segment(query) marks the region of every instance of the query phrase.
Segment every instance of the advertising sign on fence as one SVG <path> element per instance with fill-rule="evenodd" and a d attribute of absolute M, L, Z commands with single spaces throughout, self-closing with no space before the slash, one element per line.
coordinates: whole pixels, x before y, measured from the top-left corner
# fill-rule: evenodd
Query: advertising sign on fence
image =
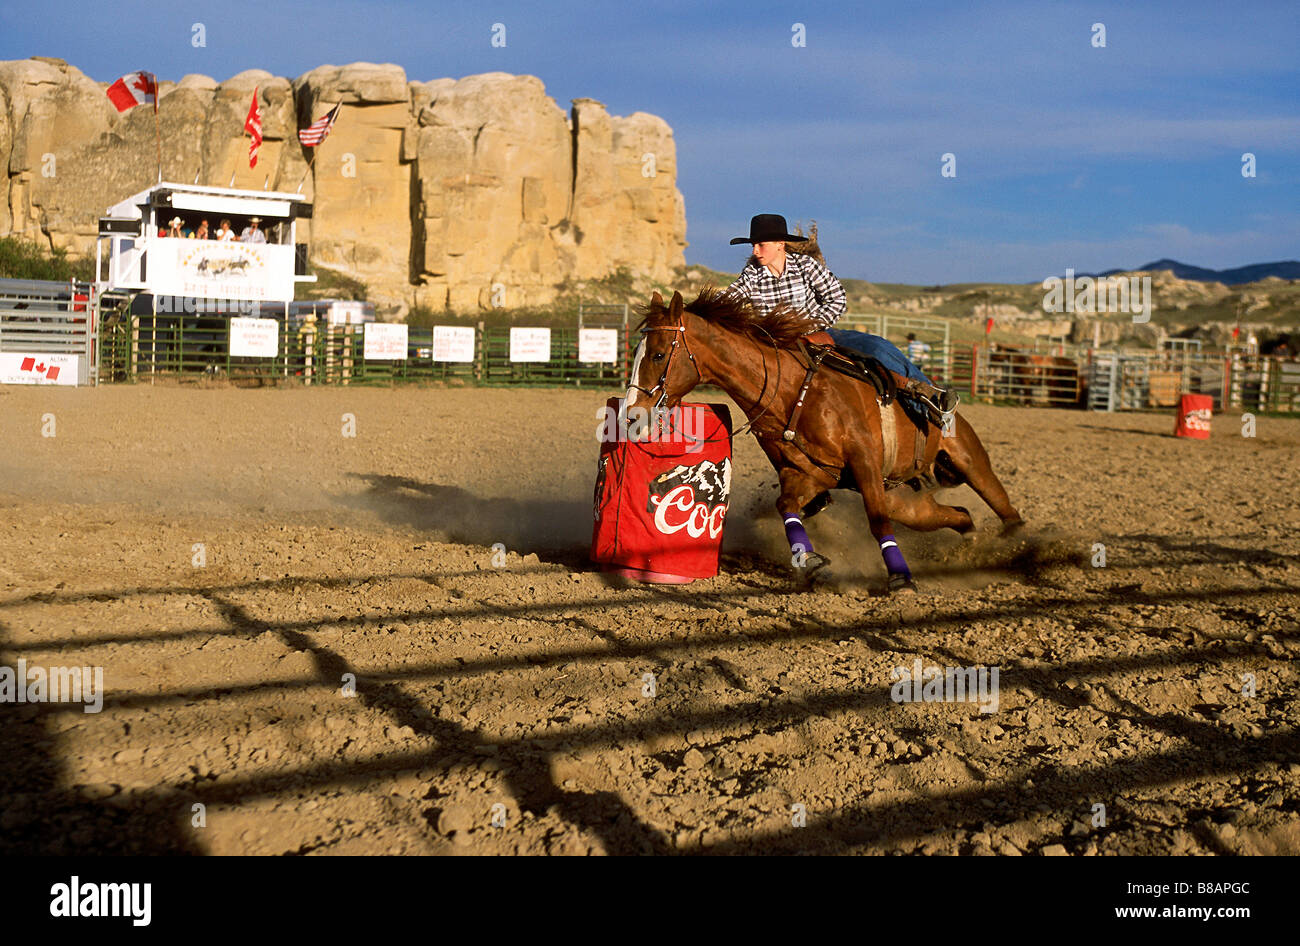
<path fill-rule="evenodd" d="M 549 328 L 528 328 L 512 327 L 510 335 L 510 362 L 548 362 L 551 358 L 551 333 Z"/>
<path fill-rule="evenodd" d="M 364 360 L 405 360 L 407 356 L 408 325 L 372 322 L 365 325 L 364 332 Z"/>
<path fill-rule="evenodd" d="M 253 357 L 274 358 L 278 356 L 279 323 L 273 319 L 260 319 L 236 317 L 230 320 L 229 353 L 232 357 Z"/>
<path fill-rule="evenodd" d="M 460 326 L 435 326 L 433 330 L 432 347 L 432 360 L 436 362 L 472 362 L 474 358 L 475 331 L 472 327 Z"/>
<path fill-rule="evenodd" d="M 582 329 L 579 333 L 579 346 L 578 361 L 584 363 L 615 363 L 618 359 L 618 331 L 614 329 Z"/>
<path fill-rule="evenodd" d="M 46 384 L 75 386 L 78 382 L 79 356 L 71 354 L 0 353 L 0 384 Z"/>

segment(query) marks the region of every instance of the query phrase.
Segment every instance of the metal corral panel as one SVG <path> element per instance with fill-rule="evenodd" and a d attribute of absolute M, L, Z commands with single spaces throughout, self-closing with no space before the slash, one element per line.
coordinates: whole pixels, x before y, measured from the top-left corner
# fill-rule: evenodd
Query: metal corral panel
<path fill-rule="evenodd" d="M 93 383 L 98 375 L 94 293 L 88 284 L 26 280 L 0 280 L 0 383 L 49 384 L 65 385 Z"/>

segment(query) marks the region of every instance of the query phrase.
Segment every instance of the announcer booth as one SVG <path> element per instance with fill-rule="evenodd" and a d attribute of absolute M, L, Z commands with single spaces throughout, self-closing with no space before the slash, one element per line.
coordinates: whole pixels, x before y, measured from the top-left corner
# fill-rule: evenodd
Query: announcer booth
<path fill-rule="evenodd" d="M 306 247 L 296 242 L 296 220 L 311 217 L 311 203 L 300 194 L 160 183 L 111 207 L 100 223 L 96 254 L 99 291 L 145 293 L 152 295 L 276 302 L 292 301 L 296 282 L 315 280 L 306 274 Z M 265 242 L 243 242 L 238 238 L 256 217 Z M 232 237 L 221 240 L 222 222 L 227 220 Z M 200 238 L 206 222 L 207 239 Z"/>
<path fill-rule="evenodd" d="M 311 216 L 311 203 L 300 194 L 178 184 L 164 181 L 111 206 L 100 220 L 96 254 L 96 285 L 105 310 L 115 307 L 140 319 L 140 355 L 143 362 L 183 363 L 192 344 L 203 346 L 205 326 L 213 333 L 207 344 L 214 345 L 221 330 L 213 316 L 263 317 L 283 314 L 295 295 L 296 283 L 316 281 L 306 273 L 306 246 L 297 242 L 297 221 Z M 261 239 L 245 240 L 239 237 L 255 223 Z"/>

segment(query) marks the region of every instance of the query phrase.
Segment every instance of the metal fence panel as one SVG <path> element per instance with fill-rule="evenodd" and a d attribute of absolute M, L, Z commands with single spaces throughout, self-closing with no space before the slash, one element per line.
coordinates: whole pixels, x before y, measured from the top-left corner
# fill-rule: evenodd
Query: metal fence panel
<path fill-rule="evenodd" d="M 1186 348 L 1161 350 L 1101 350 L 1057 343 L 1043 352 L 985 344 L 954 348 L 949 385 L 973 399 L 1036 406 L 1083 406 L 1093 410 L 1162 410 L 1176 407 L 1182 394 L 1194 393 L 1211 396 L 1215 410 L 1236 409 L 1270 412 L 1300 412 L 1300 360 L 1271 356 L 1228 355 Z"/>
<path fill-rule="evenodd" d="M 94 290 L 89 284 L 0 279 L 0 353 L 78 356 L 78 384 L 95 383 L 98 376 L 98 353 Z"/>
<path fill-rule="evenodd" d="M 628 364 L 628 332 L 619 326 L 619 359 L 611 363 L 579 362 L 578 329 L 570 327 L 551 328 L 551 357 L 545 362 L 511 362 L 510 357 L 510 327 L 476 327 L 474 360 L 469 363 L 433 361 L 433 329 L 408 328 L 407 358 L 394 360 L 367 360 L 364 355 L 364 325 L 327 325 L 319 322 L 278 322 L 278 354 L 274 359 L 230 356 L 230 316 L 135 315 L 126 321 L 114 321 L 101 341 L 100 356 L 111 365 L 110 378 L 121 381 L 169 375 L 179 377 L 223 376 L 233 380 L 287 381 L 308 384 L 385 384 L 425 381 L 457 381 L 468 384 L 503 385 L 569 385 L 624 386 Z"/>

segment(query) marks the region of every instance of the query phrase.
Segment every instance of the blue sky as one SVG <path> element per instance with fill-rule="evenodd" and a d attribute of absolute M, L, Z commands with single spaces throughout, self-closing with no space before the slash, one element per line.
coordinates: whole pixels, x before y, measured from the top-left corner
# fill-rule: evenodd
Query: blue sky
<path fill-rule="evenodd" d="M 559 0 L 519 3 L 342 2 L 113 3 L 111 7 L 49 0 L 0 8 L 0 60 L 47 54 L 67 60 L 100 81 L 143 67 L 171 80 L 196 71 L 221 80 L 250 67 L 292 77 L 322 63 L 395 62 L 417 81 L 497 70 L 538 75 L 562 108 L 574 97 L 596 97 L 618 115 L 643 110 L 663 116 L 674 129 L 688 224 L 687 261 L 735 272 L 743 262 L 744 250 L 726 245 L 759 211 L 818 221 L 829 264 L 840 276 L 925 284 L 981 280 L 1029 282 L 1070 267 L 1080 272 L 1140 264 L 1164 255 L 1213 269 L 1300 256 L 1300 3 L 1287 2 L 1013 3 L 687 3 L 592 4 Z M 191 23 L 205 23 L 207 48 L 191 47 Z M 1242 178 L 1242 152 L 1256 154 L 1257 177 Z M 956 155 L 956 178 L 940 176 L 941 154 Z M 506 48 L 489 44 L 495 21 L 506 25 Z M 1092 47 L 1092 23 L 1105 24 L 1106 48 Z M 804 23 L 806 47 L 792 46 L 794 23 Z"/>

